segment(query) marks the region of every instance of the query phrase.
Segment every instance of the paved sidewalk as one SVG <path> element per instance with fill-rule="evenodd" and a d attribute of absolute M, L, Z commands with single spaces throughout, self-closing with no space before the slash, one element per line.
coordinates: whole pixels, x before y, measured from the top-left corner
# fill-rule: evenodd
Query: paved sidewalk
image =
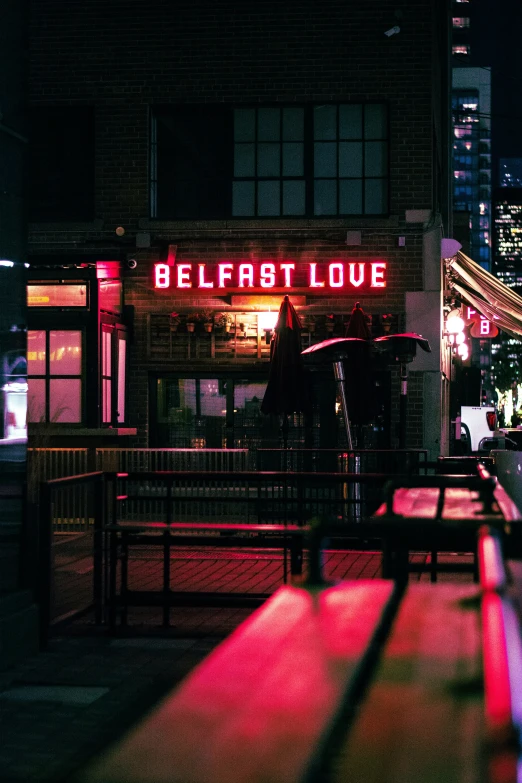
<path fill-rule="evenodd" d="M 129 616 L 129 628 L 112 637 L 96 628 L 89 616 L 63 629 L 60 636 L 52 637 L 45 651 L 0 674 L 0 783 L 35 781 L 42 783 L 72 783 L 77 773 L 105 748 L 120 737 L 185 676 L 224 638 L 252 612 L 246 609 L 174 608 L 169 629 L 161 629 L 161 609 L 133 609 Z M 274 556 L 264 560 L 237 557 L 231 559 L 192 557 L 180 564 L 179 577 L 186 586 L 192 583 L 192 574 L 205 575 L 204 584 L 228 590 L 232 584 L 257 590 L 260 582 L 273 591 L 281 584 L 281 560 Z M 380 577 L 380 556 L 378 552 L 325 552 L 325 575 L 332 580 Z M 156 562 L 145 556 L 139 569 L 142 579 L 155 581 Z M 471 581 L 470 573 L 440 575 L 443 580 Z M 412 579 L 428 580 L 429 574 L 412 575 Z M 462 561 L 462 556 L 453 555 L 450 559 Z M 427 556 L 417 555 L 416 559 L 423 562 Z"/>

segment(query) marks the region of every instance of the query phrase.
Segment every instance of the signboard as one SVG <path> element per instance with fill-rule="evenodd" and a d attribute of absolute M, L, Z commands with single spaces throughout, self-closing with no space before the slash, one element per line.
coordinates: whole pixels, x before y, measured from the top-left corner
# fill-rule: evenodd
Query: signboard
<path fill-rule="evenodd" d="M 328 263 L 311 262 L 306 264 L 289 261 L 271 262 L 222 262 L 217 264 L 195 263 L 177 263 L 173 265 L 158 262 L 154 266 L 154 288 L 159 289 L 175 289 L 179 291 L 190 289 L 208 290 L 215 289 L 216 293 L 228 292 L 263 291 L 279 292 L 304 291 L 316 294 L 349 293 L 368 291 L 376 292 L 386 287 L 387 262 L 382 260 L 371 261 L 332 261 Z"/>
<path fill-rule="evenodd" d="M 468 305 L 464 309 L 464 319 L 468 325 L 471 324 L 470 335 L 475 338 L 484 339 L 489 339 L 497 337 L 499 333 L 499 329 L 493 322 L 489 320 Z"/>

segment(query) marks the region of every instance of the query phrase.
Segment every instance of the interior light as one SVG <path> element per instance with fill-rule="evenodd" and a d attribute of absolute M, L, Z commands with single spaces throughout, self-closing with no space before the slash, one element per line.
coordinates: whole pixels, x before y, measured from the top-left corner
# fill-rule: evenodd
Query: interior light
<path fill-rule="evenodd" d="M 1 261 L 0 259 L 0 266 L 5 267 L 14 267 L 14 262 L 9 260 L 2 259 Z"/>
<path fill-rule="evenodd" d="M 272 312 L 262 312 L 258 313 L 258 318 L 259 328 L 262 330 L 272 330 L 275 328 L 278 318 L 278 311 L 276 310 Z"/>
<path fill-rule="evenodd" d="M 457 345 L 459 345 L 463 344 L 465 340 L 465 336 L 463 332 L 460 332 L 456 334 L 455 341 Z"/>
<path fill-rule="evenodd" d="M 460 317 L 460 311 L 457 311 L 459 314 L 456 314 L 453 310 L 448 316 L 446 323 L 446 331 L 451 334 L 457 334 L 463 331 L 465 327 L 464 320 Z"/>

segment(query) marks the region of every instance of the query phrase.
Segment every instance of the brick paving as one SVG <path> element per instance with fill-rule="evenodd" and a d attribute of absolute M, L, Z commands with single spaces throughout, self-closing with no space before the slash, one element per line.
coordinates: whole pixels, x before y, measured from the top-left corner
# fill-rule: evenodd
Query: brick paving
<path fill-rule="evenodd" d="M 43 783 L 72 783 L 80 770 L 106 747 L 117 739 L 252 612 L 247 609 L 218 609 L 173 607 L 170 628 L 161 628 L 161 609 L 133 608 L 129 613 L 129 627 L 111 636 L 96 629 L 91 615 L 84 616 L 67 626 L 60 625 L 51 638 L 47 649 L 0 674 L 0 780 L 4 783 L 39 781 Z M 172 587 L 177 589 L 273 592 L 283 583 L 282 557 L 272 551 L 187 551 L 177 552 L 172 564 Z M 57 560 L 56 585 L 57 598 L 56 616 L 63 616 L 88 594 L 92 574 L 90 562 L 78 551 L 78 557 L 69 556 L 64 549 Z M 381 574 L 380 552 L 352 551 L 325 551 L 324 572 L 327 580 L 378 578 Z M 162 564 L 158 553 L 142 549 L 132 561 L 129 573 L 132 587 L 156 589 L 160 584 Z M 471 573 L 448 573 L 440 575 L 441 580 L 471 581 Z M 451 555 L 443 558 L 451 563 L 470 563 L 469 555 Z M 429 580 L 429 572 L 411 575 L 412 579 Z M 427 563 L 427 555 L 412 556 L 419 563 Z"/>

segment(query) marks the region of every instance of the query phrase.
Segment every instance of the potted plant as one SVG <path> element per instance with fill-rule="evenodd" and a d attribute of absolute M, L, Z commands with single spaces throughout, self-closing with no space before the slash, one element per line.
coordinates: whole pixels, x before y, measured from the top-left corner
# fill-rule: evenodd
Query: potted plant
<path fill-rule="evenodd" d="M 332 334 L 335 328 L 335 315 L 333 314 L 327 314 L 325 323 L 327 332 Z"/>
<path fill-rule="evenodd" d="M 381 315 L 382 327 L 385 334 L 389 333 L 392 325 L 393 314 L 388 313 Z"/>
<path fill-rule="evenodd" d="M 229 333 L 233 320 L 230 314 L 223 312 L 219 312 L 214 315 L 214 324 L 216 328 L 224 331 Z"/>
<path fill-rule="evenodd" d="M 212 332 L 214 323 L 213 322 L 213 311 L 209 310 L 204 310 L 201 314 L 201 322 L 202 320 L 204 330 L 209 333 Z"/>
<path fill-rule="evenodd" d="M 192 333 L 195 331 L 195 327 L 196 323 L 201 319 L 199 313 L 190 313 L 187 315 L 186 324 L 187 332 Z"/>
<path fill-rule="evenodd" d="M 178 313 L 174 312 L 173 312 L 171 313 L 170 314 L 170 319 L 169 323 L 171 332 L 176 332 L 180 323 L 181 323 L 181 319 Z"/>

